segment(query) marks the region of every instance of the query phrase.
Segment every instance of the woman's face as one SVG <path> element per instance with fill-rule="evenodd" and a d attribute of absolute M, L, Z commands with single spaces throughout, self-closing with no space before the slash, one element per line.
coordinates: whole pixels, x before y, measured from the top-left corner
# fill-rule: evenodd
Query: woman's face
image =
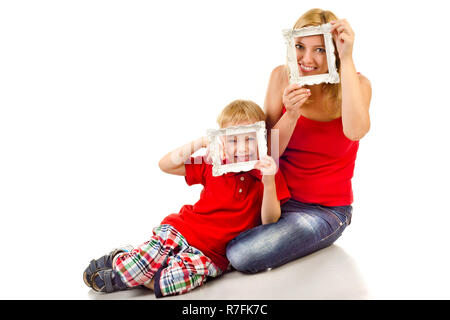
<path fill-rule="evenodd" d="M 300 76 L 307 76 L 320 74 L 324 74 L 328 73 L 328 68 L 327 64 L 326 53 L 323 35 L 316 35 L 312 36 L 300 37 L 295 38 L 295 43 L 299 72 Z"/>

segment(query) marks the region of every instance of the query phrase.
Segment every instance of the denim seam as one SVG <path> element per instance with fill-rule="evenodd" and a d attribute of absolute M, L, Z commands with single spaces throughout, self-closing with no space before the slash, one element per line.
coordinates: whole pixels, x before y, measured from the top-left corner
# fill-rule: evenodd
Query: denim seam
<path fill-rule="evenodd" d="M 303 208 L 307 208 L 311 207 L 323 209 L 328 212 L 332 214 L 335 218 L 337 218 L 340 223 L 342 222 L 338 216 L 330 209 L 325 206 L 318 204 L 313 203 L 309 204 L 307 204 L 291 199 L 295 204 L 295 205 Z M 349 224 L 349 218 L 347 214 L 346 213 L 342 213 L 345 217 L 345 222 L 348 227 Z M 351 216 L 352 211 L 351 209 L 350 214 Z"/>
<path fill-rule="evenodd" d="M 340 219 L 337 215 L 333 213 L 333 211 L 323 206 L 319 205 L 314 205 L 314 206 L 323 210 L 332 215 L 336 222 L 337 220 L 338 224 L 338 227 L 331 233 L 324 238 L 323 238 L 317 243 L 320 243 L 326 240 L 330 237 L 336 234 L 342 227 L 344 225 Z M 345 216 L 345 223 L 347 226 L 348 221 L 347 216 Z"/>
<path fill-rule="evenodd" d="M 323 209 L 328 212 L 331 213 L 334 218 L 339 222 L 340 226 L 342 225 L 340 224 L 343 224 L 341 220 L 333 211 L 333 210 L 327 208 L 322 206 L 322 210 Z M 348 225 L 348 218 L 347 214 L 344 213 L 345 219 L 345 224 Z"/>
<path fill-rule="evenodd" d="M 345 230 L 345 227 L 343 223 L 342 222 L 337 216 L 333 214 L 336 220 L 337 219 L 339 223 L 342 223 L 342 224 L 337 227 L 334 231 L 325 237 L 320 239 L 318 242 L 314 243 L 310 246 L 307 248 L 310 249 L 316 247 L 320 247 L 320 244 L 324 242 L 326 240 L 335 235 L 337 234 L 340 230 L 342 234 L 343 230 L 343 227 Z M 324 208 L 327 210 L 331 211 L 331 210 Z M 347 219 L 346 217 L 346 221 L 347 223 Z M 315 251 L 314 249 L 313 253 Z M 307 251 L 309 251 L 308 249 Z M 342 228 L 342 231 L 341 230 Z"/>
<path fill-rule="evenodd" d="M 330 234 L 324 238 L 319 241 L 319 243 L 324 241 L 328 239 L 330 237 L 334 235 L 340 230 L 341 230 L 344 225 L 343 223 L 342 225 L 341 225 Z"/>
<path fill-rule="evenodd" d="M 344 230 L 348 223 L 347 215 L 346 217 L 345 215 L 345 227 L 344 224 L 340 219 L 340 218 L 335 215 L 331 210 L 322 206 L 321 209 L 323 209 L 332 215 L 334 219 L 338 221 L 338 226 L 334 231 L 324 238 L 319 241 L 319 243 L 320 243 L 326 240 L 330 237 L 334 235 L 344 227 Z"/>
<path fill-rule="evenodd" d="M 333 211 L 323 206 L 316 204 L 311 204 L 311 206 L 322 209 L 328 213 L 330 213 L 333 217 L 338 223 L 338 227 L 331 233 L 325 237 L 319 240 L 321 241 L 317 242 L 320 243 L 326 240 L 330 237 L 336 234 L 344 225 L 340 219 Z M 348 220 L 346 214 L 345 216 L 345 224 L 347 227 L 348 223 Z M 306 208 L 309 206 L 304 206 Z M 301 204 L 303 205 L 303 203 L 299 203 Z"/>

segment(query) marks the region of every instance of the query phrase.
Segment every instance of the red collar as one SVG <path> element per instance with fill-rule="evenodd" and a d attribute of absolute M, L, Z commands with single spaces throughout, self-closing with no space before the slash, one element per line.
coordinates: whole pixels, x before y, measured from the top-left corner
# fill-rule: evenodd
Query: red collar
<path fill-rule="evenodd" d="M 228 176 L 234 176 L 238 175 L 249 174 L 256 178 L 256 179 L 261 180 L 262 178 L 262 174 L 261 176 L 260 170 L 256 169 L 252 169 L 252 170 L 244 172 L 245 171 L 235 172 L 230 172 L 223 175 Z"/>

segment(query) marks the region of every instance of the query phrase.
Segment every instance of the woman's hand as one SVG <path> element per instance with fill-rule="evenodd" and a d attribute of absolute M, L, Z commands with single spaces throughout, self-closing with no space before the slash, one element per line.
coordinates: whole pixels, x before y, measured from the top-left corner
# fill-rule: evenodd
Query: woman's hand
<path fill-rule="evenodd" d="M 311 94 L 310 90 L 302 87 L 298 84 L 295 83 L 288 86 L 284 89 L 283 96 L 283 103 L 286 109 L 286 113 L 293 119 L 298 119 L 300 116 L 300 109 L 310 96 Z"/>
<path fill-rule="evenodd" d="M 336 44 L 338 53 L 341 60 L 352 57 L 352 53 L 354 40 L 355 35 L 348 21 L 344 19 L 333 21 L 329 21 L 332 26 L 331 31 L 330 31 Z"/>

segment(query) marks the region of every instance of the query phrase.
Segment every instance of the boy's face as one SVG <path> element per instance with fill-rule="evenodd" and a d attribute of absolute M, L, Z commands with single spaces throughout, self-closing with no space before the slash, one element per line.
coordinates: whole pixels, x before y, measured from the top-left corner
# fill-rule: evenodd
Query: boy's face
<path fill-rule="evenodd" d="M 258 160 L 258 146 L 256 132 L 249 132 L 251 133 L 246 133 L 234 135 L 225 135 L 222 137 L 224 145 L 224 149 L 225 161 L 226 164 L 242 162 L 246 162 L 254 160 Z M 242 122 L 235 124 L 231 124 L 234 126 L 247 125 L 253 122 Z M 231 126 L 230 124 L 225 127 Z"/>

